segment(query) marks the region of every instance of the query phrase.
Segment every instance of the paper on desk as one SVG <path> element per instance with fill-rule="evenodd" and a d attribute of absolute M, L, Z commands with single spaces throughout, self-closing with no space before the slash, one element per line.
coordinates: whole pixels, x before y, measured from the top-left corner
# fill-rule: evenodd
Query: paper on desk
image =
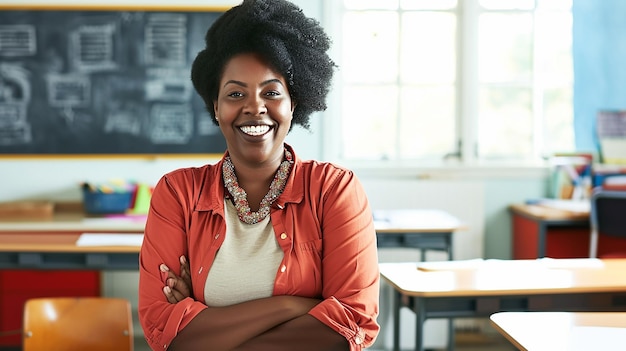
<path fill-rule="evenodd" d="M 143 234 L 129 233 L 82 233 L 76 243 L 77 246 L 142 246 Z"/>

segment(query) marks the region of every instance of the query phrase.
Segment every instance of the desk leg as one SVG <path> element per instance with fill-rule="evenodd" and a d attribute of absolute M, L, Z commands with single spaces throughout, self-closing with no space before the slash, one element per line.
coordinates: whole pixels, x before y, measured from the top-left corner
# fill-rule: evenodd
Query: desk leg
<path fill-rule="evenodd" d="M 448 318 L 448 333 L 447 350 L 450 351 L 454 351 L 455 343 L 454 318 Z M 451 262 L 453 259 L 453 250 L 452 233 L 451 233 L 447 235 L 448 258 Z"/>
<path fill-rule="evenodd" d="M 415 345 L 415 351 L 424 351 L 423 345 L 424 341 L 423 339 L 424 335 L 424 326 L 426 318 L 425 317 L 425 311 L 422 299 L 418 298 L 413 298 L 414 308 L 414 312 L 416 316 L 416 322 Z"/>
<path fill-rule="evenodd" d="M 447 233 L 446 238 L 447 244 L 447 248 L 448 260 L 452 261 L 453 259 L 453 242 L 452 233 Z"/>
<path fill-rule="evenodd" d="M 546 252 L 547 236 L 547 224 L 543 221 L 539 221 L 538 226 L 539 231 L 538 236 L 538 247 L 537 258 L 541 258 L 545 257 Z"/>
<path fill-rule="evenodd" d="M 393 321 L 392 326 L 393 324 L 393 351 L 400 351 L 400 320 L 401 298 L 401 294 L 395 289 L 393 289 L 392 299 Z"/>
<path fill-rule="evenodd" d="M 454 321 L 452 318 L 448 318 L 448 333 L 447 350 L 450 351 L 454 351 L 455 347 L 455 338 L 453 322 Z"/>

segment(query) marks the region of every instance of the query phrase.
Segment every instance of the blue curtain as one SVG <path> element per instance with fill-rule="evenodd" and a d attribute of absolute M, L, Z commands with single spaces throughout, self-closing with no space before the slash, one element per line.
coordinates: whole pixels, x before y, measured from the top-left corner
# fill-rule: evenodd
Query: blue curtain
<path fill-rule="evenodd" d="M 626 110 L 626 0 L 573 0 L 573 49 L 574 83 L 573 101 L 574 111 L 574 127 L 576 147 L 577 151 L 599 151 L 595 128 L 596 113 L 600 110 Z"/>

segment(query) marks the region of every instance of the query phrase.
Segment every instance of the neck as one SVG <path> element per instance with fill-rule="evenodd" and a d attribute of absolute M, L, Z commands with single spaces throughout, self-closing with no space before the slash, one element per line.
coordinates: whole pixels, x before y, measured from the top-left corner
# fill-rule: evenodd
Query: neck
<path fill-rule="evenodd" d="M 283 160 L 284 151 L 277 158 L 262 164 L 253 164 L 241 161 L 231 156 L 231 160 L 233 164 L 239 187 L 243 189 L 246 193 L 249 206 L 252 211 L 258 211 L 262 200 L 270 189 L 271 184 Z"/>
<path fill-rule="evenodd" d="M 272 180 L 282 161 L 282 156 L 280 159 L 260 165 L 252 165 L 245 162 L 241 162 L 235 159 L 231 158 L 239 184 L 242 188 L 248 192 L 248 186 L 256 186 L 265 185 L 266 189 L 268 188 Z"/>

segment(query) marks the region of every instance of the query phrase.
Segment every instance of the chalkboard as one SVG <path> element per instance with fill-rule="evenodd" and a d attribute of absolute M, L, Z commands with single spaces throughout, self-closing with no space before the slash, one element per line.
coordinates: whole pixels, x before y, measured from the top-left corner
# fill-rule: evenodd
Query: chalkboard
<path fill-rule="evenodd" d="M 203 154 L 222 154 L 225 149 L 225 142 L 217 126 L 213 124 L 203 102 L 193 88 L 190 78 L 191 63 L 204 44 L 204 37 L 209 27 L 225 9 L 164 10 L 76 9 L 59 8 L 31 9 L 0 7 L 0 155 L 54 155 Z"/>

